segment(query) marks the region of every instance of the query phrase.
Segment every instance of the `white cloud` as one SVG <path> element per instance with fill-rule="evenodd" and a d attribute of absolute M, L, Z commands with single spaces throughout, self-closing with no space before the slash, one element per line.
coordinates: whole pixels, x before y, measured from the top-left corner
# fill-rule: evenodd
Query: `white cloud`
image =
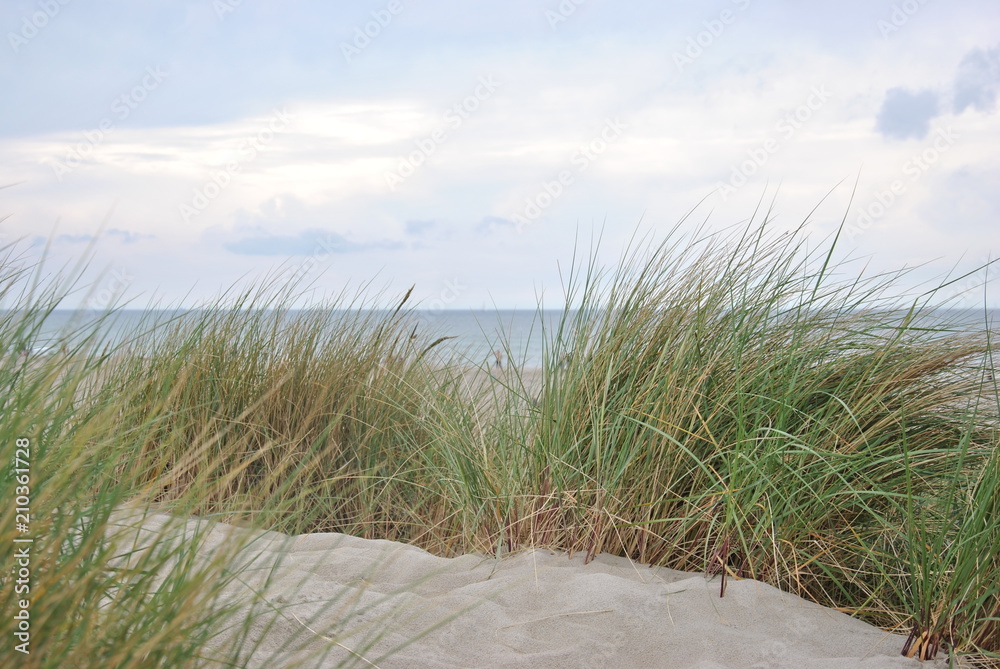
<path fill-rule="evenodd" d="M 762 193 L 779 185 L 779 224 L 792 227 L 839 181 L 847 179 L 812 226 L 822 236 L 843 216 L 854 177 L 862 174 L 855 209 L 865 210 L 896 180 L 905 179 L 906 192 L 850 242 L 879 268 L 960 255 L 970 246 L 1000 249 L 995 223 L 1000 201 L 988 183 L 998 166 L 989 149 L 1000 137 L 997 115 L 985 114 L 994 98 L 988 21 L 995 5 L 927 6 L 885 39 L 876 28 L 884 9 L 861 1 L 796 13 L 790 3 L 753 3 L 681 72 L 672 55 L 726 7 L 589 4 L 552 31 L 539 4 L 520 1 L 483 15 L 432 2 L 407 7 L 354 64 L 345 63 L 335 45 L 366 13 L 318 5 L 279 12 L 245 6 L 219 23 L 190 4 L 183 17 L 195 38 L 172 28 L 151 46 L 132 43 L 119 16 L 108 34 L 131 55 L 114 81 L 96 75 L 78 110 L 53 106 L 53 89 L 66 101 L 80 87 L 58 82 L 87 68 L 102 72 L 108 56 L 81 48 L 68 60 L 60 43 L 32 43 L 34 61 L 23 60 L 37 93 L 6 111 L 10 135 L 0 137 L 0 184 L 20 182 L 0 193 L 0 214 L 13 213 L 3 231 L 14 236 L 44 234 L 58 222 L 56 234 L 86 240 L 113 209 L 107 226 L 133 237 L 109 235 L 97 245 L 98 261 L 128 268 L 132 291 L 208 296 L 239 278 L 300 257 L 318 235 L 340 240 L 345 250 L 314 270 L 324 290 L 378 275 L 393 286 L 425 281 L 430 298 L 455 279 L 466 287 L 451 306 L 530 306 L 539 285 L 558 291 L 557 261 L 567 262 L 575 239 L 603 226 L 609 250 L 624 242 L 639 222 L 665 230 L 705 195 L 711 226 L 724 227 L 749 217 Z M 132 63 L 169 63 L 170 75 L 136 114 L 104 134 L 61 181 L 51 166 L 93 134 L 114 95 L 135 78 Z M 505 224 L 567 169 L 573 177 L 530 227 Z M 905 165 L 929 149 L 938 127 L 953 126 L 960 138 L 911 181 Z M 615 117 L 628 125 L 582 172 L 573 159 Z M 385 179 L 441 128 L 446 132 L 395 191 Z M 483 76 L 500 84 L 455 126 L 446 120 L 448 112 L 475 92 Z M 887 90 L 928 91 L 938 101 L 955 87 L 956 116 L 945 103 L 914 116 L 914 98 Z M 964 193 L 963 232 L 957 233 L 943 216 L 958 193 Z M 68 28 L 91 20 L 67 11 L 59 35 L 78 47 Z M 725 199 L 711 193 L 736 174 L 746 181 Z M 261 139 L 280 109 L 292 112 L 287 126 Z M 9 90 L 24 90 L 22 75 L 0 70 Z M 809 103 L 817 87 L 830 91 L 821 104 Z M 877 128 L 909 139 L 886 143 Z M 296 25 L 295 40 L 276 31 L 284 25 Z M 905 103 L 893 114 L 891 100 Z M 185 218 L 181 205 L 197 210 Z"/>

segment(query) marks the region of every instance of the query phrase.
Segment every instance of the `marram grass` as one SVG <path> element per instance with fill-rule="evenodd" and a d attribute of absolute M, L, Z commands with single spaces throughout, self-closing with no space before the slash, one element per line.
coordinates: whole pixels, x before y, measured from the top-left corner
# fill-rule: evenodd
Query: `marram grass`
<path fill-rule="evenodd" d="M 221 520 L 243 519 L 292 531 L 313 526 L 326 510 L 357 518 L 359 505 L 378 504 L 377 481 L 357 482 L 358 499 L 312 508 L 309 501 L 322 483 L 335 484 L 338 472 L 320 470 L 337 461 L 317 446 L 340 434 L 336 416 L 348 414 L 369 422 L 372 433 L 381 432 L 382 412 L 407 411 L 405 402 L 376 394 L 390 373 L 376 357 L 385 351 L 350 338 L 360 333 L 336 328 L 341 353 L 369 351 L 370 359 L 354 360 L 316 384 L 296 376 L 317 354 L 309 337 L 320 336 L 326 324 L 303 325 L 280 341 L 263 330 L 273 322 L 249 305 L 199 312 L 193 320 L 179 317 L 151 336 L 140 334 L 115 347 L 78 331 L 51 355 L 22 357 L 21 350 L 37 340 L 44 317 L 64 299 L 70 286 L 62 284 L 42 293 L 29 292 L 33 274 L 12 262 L 0 274 L 0 298 L 5 308 L 0 339 L 0 449 L 5 463 L 0 488 L 10 502 L 0 513 L 0 561 L 9 566 L 0 577 L 2 609 L 0 665 L 24 667 L 130 667 L 245 666 L 272 626 L 295 617 L 275 605 L 268 593 L 246 588 L 243 567 L 259 553 L 250 534 L 236 534 L 220 545 L 209 545 L 208 525 L 193 530 L 183 521 L 196 515 Z M 343 666 L 370 666 L 382 659 L 373 649 L 387 627 L 352 622 L 373 605 L 335 599 L 325 603 L 328 610 L 343 611 L 342 626 L 317 633 L 296 618 L 301 634 L 290 640 L 289 653 L 300 649 L 319 659 L 332 649 L 348 655 Z M 158 511 L 170 513 L 156 531 L 138 524 Z M 30 511 L 24 518 L 13 502 L 21 495 Z M 243 367 L 255 357 L 269 368 Z M 233 601 L 234 589 L 250 601 Z M 256 617 L 241 617 L 249 604 Z M 27 621 L 15 615 L 27 609 Z M 391 317 L 382 323 L 387 335 Z M 354 436 L 365 433 L 353 424 Z"/>
<path fill-rule="evenodd" d="M 117 542 L 106 539 L 114 511 L 124 507 L 206 517 L 291 533 L 330 531 L 409 542 L 446 556 L 477 550 L 500 554 L 534 546 L 594 554 L 605 551 L 672 568 L 717 573 L 721 595 L 728 579 L 752 577 L 906 635 L 905 655 L 930 658 L 937 652 L 998 657 L 1000 645 L 1000 465 L 998 461 L 998 404 L 988 334 L 951 323 L 932 308 L 948 286 L 909 297 L 897 291 L 905 272 L 870 277 L 832 261 L 836 242 L 810 252 L 798 234 L 777 235 L 766 221 L 724 234 L 671 232 L 659 245 L 635 243 L 612 270 L 576 262 L 566 284 L 567 311 L 545 338 L 544 369 L 493 375 L 432 355 L 438 337 L 412 329 L 409 300 L 341 300 L 293 313 L 294 289 L 267 283 L 133 337 L 107 353 L 98 340 L 76 337 L 74 349 L 27 364 L 8 354 L 1 369 L 4 461 L 11 461 L 16 438 L 32 440 L 32 530 L 36 532 L 32 624 L 38 645 L 25 666 L 176 666 L 207 661 L 211 638 L 235 624 L 218 600 L 233 552 L 200 564 L 190 544 L 162 538 L 160 549 L 122 556 Z M 0 336 L 7 350 L 30 338 L 63 294 L 23 292 L 30 275 L 9 261 L 0 282 L 10 309 Z M 14 516 L 7 507 L 0 533 L 0 560 L 13 562 Z M 0 586 L 6 612 L 17 607 L 12 580 L 5 576 Z M 255 648 L 232 646 L 227 662 L 238 667 Z M 10 499 L 17 481 L 4 471 L 0 486 Z M 9 615 L 0 625 L 6 638 L 14 631 Z"/>

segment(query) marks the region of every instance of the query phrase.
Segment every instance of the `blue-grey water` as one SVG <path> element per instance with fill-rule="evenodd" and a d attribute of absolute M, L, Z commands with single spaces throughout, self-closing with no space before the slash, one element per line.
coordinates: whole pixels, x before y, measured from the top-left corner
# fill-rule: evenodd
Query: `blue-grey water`
<path fill-rule="evenodd" d="M 434 349 L 441 358 L 456 354 L 471 364 L 495 363 L 497 351 L 501 351 L 505 364 L 519 364 L 533 367 L 541 365 L 543 336 L 541 332 L 542 322 L 549 328 L 556 327 L 563 311 L 539 312 L 535 310 L 449 310 L 427 311 L 416 310 L 405 315 L 406 331 L 413 332 L 415 327 L 419 340 L 428 343 L 440 337 L 450 337 Z M 177 317 L 177 311 L 157 311 L 121 310 L 108 317 L 98 319 L 97 315 L 58 310 L 52 312 L 29 341 L 14 342 L 13 348 L 35 354 L 53 352 L 67 339 L 72 340 L 94 329 L 88 323 L 100 322 L 97 331 L 101 344 L 112 343 Z M 288 317 L 293 318 L 297 312 L 291 311 Z"/>
<path fill-rule="evenodd" d="M 543 341 L 547 337 L 551 339 L 563 315 L 562 311 L 512 310 L 456 310 L 416 311 L 407 314 L 407 331 L 414 329 L 421 341 L 428 342 L 438 337 L 451 337 L 436 349 L 439 356 L 459 355 L 470 364 L 495 363 L 495 351 L 502 351 L 505 364 L 512 363 L 536 368 L 542 364 Z M 6 336 L 7 346 L 19 350 L 28 350 L 35 354 L 50 352 L 59 347 L 63 341 L 70 340 L 92 330 L 97 315 L 58 310 L 51 313 L 28 341 L 12 341 Z M 175 311 L 157 311 L 121 310 L 101 320 L 97 331 L 102 343 L 118 341 L 125 335 L 177 316 Z M 997 322 L 1000 310 L 944 310 L 931 314 L 926 322 L 929 327 L 941 322 L 960 323 L 970 330 L 985 330 L 987 322 Z M 5 320 L 5 330 L 11 321 Z M 290 312 L 289 317 L 301 312 Z M 542 335 L 543 325 L 547 333 Z"/>

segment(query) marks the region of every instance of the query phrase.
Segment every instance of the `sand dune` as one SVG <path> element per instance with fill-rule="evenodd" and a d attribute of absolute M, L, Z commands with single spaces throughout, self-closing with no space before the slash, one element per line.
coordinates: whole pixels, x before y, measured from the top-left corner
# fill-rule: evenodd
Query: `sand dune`
<path fill-rule="evenodd" d="M 728 581 L 725 598 L 719 598 L 719 578 L 639 565 L 619 557 L 601 555 L 585 566 L 583 557 L 535 550 L 502 559 L 472 555 L 441 559 L 413 546 L 333 534 L 288 536 L 272 532 L 255 532 L 209 521 L 189 520 L 178 525 L 183 531 L 208 530 L 200 550 L 206 557 L 240 537 L 254 539 L 235 559 L 244 568 L 240 580 L 226 587 L 227 601 L 241 603 L 241 621 L 255 615 L 245 638 L 228 629 L 211 642 L 216 650 L 235 643 L 248 655 L 242 662 L 249 667 L 333 667 L 347 661 L 363 667 L 593 667 L 598 668 L 709 667 L 944 667 L 944 661 L 922 664 L 898 655 L 905 639 L 753 580 Z M 121 513 L 116 522 L 139 530 L 138 542 L 149 547 L 171 518 L 161 513 L 140 518 Z M 385 659 L 384 653 L 416 637 L 421 637 Z"/>

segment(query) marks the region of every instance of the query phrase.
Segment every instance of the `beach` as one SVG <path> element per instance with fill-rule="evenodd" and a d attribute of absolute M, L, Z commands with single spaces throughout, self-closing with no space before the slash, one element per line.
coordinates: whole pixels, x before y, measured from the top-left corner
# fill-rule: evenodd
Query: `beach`
<path fill-rule="evenodd" d="M 944 660 L 922 663 L 899 656 L 906 636 L 887 632 L 752 579 L 729 580 L 724 597 L 720 597 L 720 578 L 633 563 L 627 558 L 600 554 L 585 565 L 585 555 L 534 549 L 503 557 L 473 555 L 442 559 L 413 546 L 330 533 L 289 536 L 274 532 L 260 532 L 195 518 L 181 523 L 164 514 L 142 515 L 134 511 L 117 514 L 115 522 L 130 546 L 151 546 L 176 532 L 202 534 L 204 558 L 237 541 L 247 545 L 232 562 L 240 567 L 239 578 L 224 589 L 222 600 L 236 605 L 235 621 L 254 619 L 247 632 L 232 628 L 211 640 L 204 652 L 210 658 L 214 648 L 224 657 L 234 641 L 243 645 L 247 668 L 373 666 L 388 668 L 531 667 L 565 668 L 664 667 L 732 668 L 799 667 L 945 667 Z"/>

